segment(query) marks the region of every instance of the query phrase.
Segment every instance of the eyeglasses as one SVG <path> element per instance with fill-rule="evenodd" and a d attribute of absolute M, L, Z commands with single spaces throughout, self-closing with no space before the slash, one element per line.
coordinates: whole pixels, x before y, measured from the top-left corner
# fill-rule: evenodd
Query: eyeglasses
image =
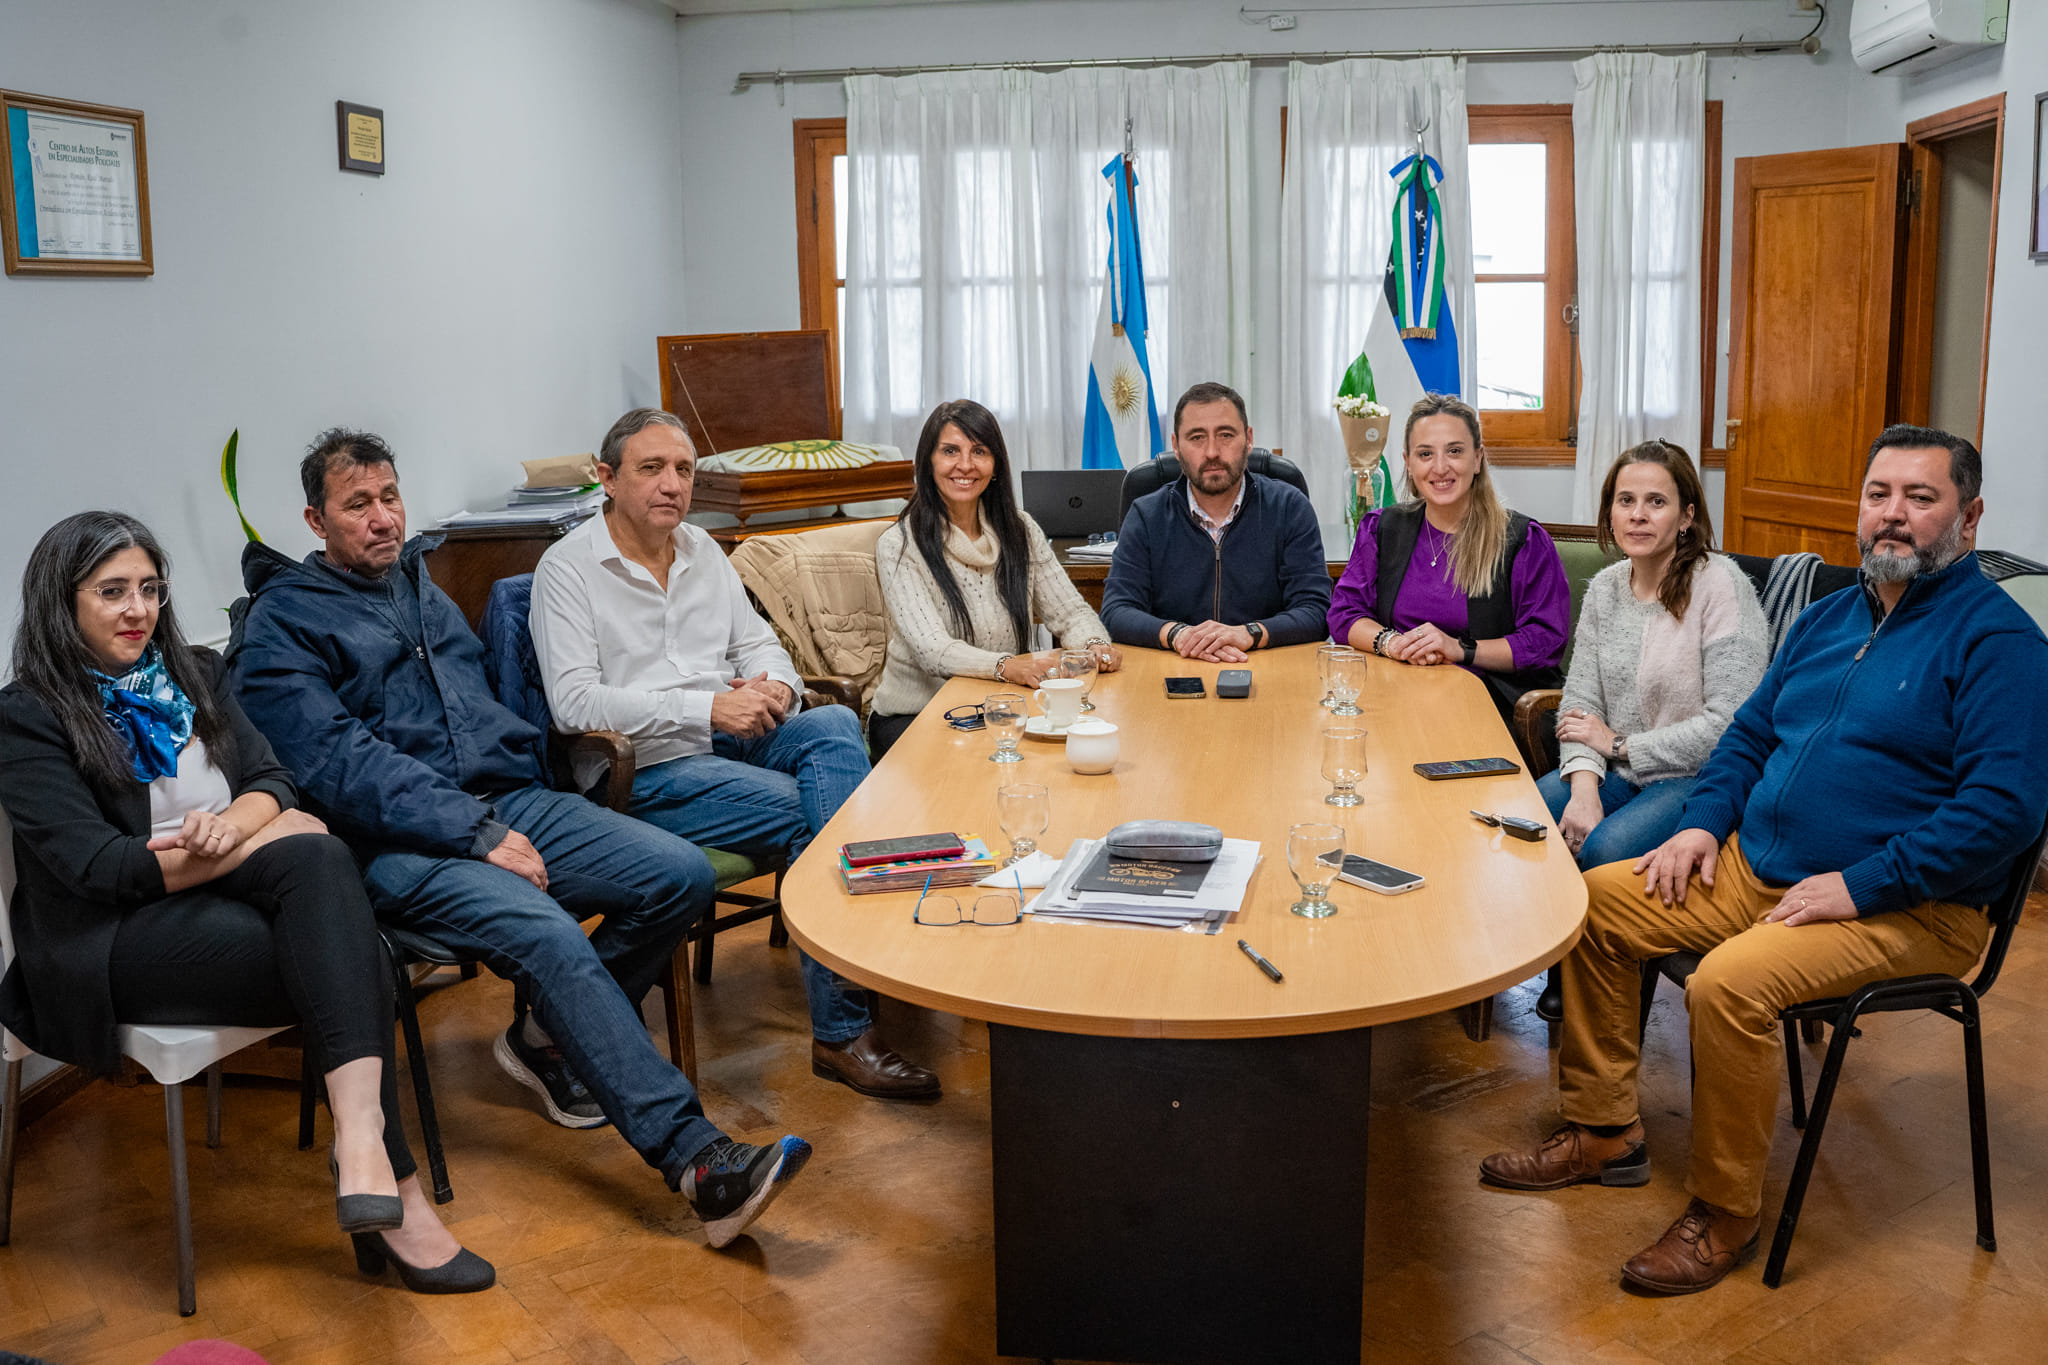
<path fill-rule="evenodd" d="M 943 713 L 946 725 L 959 731 L 978 731 L 985 727 L 985 708 L 983 704 L 977 703 L 955 707 Z"/>
<path fill-rule="evenodd" d="M 143 581 L 132 588 L 120 583 L 111 583 L 79 589 L 94 594 L 108 609 L 119 609 L 124 606 L 131 596 L 139 593 L 144 604 L 161 606 L 168 601 L 170 586 L 166 580 L 152 579 Z"/>
<path fill-rule="evenodd" d="M 961 925 L 1000 927 L 1020 923 L 1022 906 L 1014 893 L 984 893 L 965 906 L 952 896 L 921 894 L 913 913 L 914 923 L 930 927 L 949 927 Z"/>

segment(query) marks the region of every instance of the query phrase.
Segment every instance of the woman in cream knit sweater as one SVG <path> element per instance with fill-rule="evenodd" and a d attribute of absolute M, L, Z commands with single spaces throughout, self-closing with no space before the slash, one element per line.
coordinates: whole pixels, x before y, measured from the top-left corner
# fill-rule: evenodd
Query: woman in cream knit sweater
<path fill-rule="evenodd" d="M 1114 671 L 1122 662 L 1095 612 L 1089 608 L 1056 560 L 1041 529 L 1016 506 L 1006 449 L 998 423 L 986 408 L 968 399 L 941 403 L 928 417 L 915 452 L 913 496 L 896 525 L 883 533 L 876 546 L 877 568 L 890 626 L 885 666 L 873 698 L 869 746 L 878 760 L 950 676 L 986 677 L 1028 691 L 1057 668 L 1058 650 L 1030 653 L 1033 618 L 1041 619 L 1062 647 L 1093 646 L 1104 671 Z"/>

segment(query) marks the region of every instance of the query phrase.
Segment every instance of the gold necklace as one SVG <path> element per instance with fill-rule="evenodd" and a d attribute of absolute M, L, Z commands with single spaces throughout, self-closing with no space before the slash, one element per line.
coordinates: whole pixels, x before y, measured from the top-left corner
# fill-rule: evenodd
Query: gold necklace
<path fill-rule="evenodd" d="M 1430 563 L 1432 568 L 1437 567 L 1441 553 L 1447 548 L 1450 533 L 1442 533 L 1441 539 L 1435 539 L 1431 554 Z M 1434 527 L 1425 520 L 1425 531 L 1435 531 Z"/>

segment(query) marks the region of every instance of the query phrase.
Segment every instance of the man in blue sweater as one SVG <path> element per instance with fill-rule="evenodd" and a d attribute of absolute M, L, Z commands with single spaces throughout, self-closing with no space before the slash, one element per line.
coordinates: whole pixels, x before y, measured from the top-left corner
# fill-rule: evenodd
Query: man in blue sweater
<path fill-rule="evenodd" d="M 1205 382 L 1192 386 L 1177 402 L 1171 443 L 1185 476 L 1133 502 L 1121 528 L 1103 595 L 1101 618 L 1112 639 L 1121 644 L 1173 649 L 1185 658 L 1238 664 L 1254 649 L 1324 639 L 1331 586 L 1320 532 L 1310 500 L 1288 483 L 1247 472 L 1252 435 L 1243 399 L 1226 385 Z"/>
<path fill-rule="evenodd" d="M 1637 1097 L 1640 964 L 1680 949 L 1706 954 L 1686 990 L 1695 1073 L 1687 1208 L 1661 1239 L 1624 1265 L 1624 1279 L 1651 1292 L 1686 1293 L 1708 1288 L 1754 1254 L 1780 1084 L 1777 1011 L 1799 1001 L 1845 995 L 1872 981 L 1924 973 L 1962 974 L 1979 958 L 1990 932 L 1982 907 L 2000 891 L 2013 859 L 2032 845 L 2048 807 L 2048 642 L 2024 611 L 1981 572 L 1972 547 L 1982 510 L 1980 457 L 1968 441 L 1931 429 L 1895 425 L 1876 438 L 1867 461 L 1858 521 L 1862 580 L 1807 609 L 1700 773 L 1675 836 L 1634 864 L 1614 863 L 1588 872 L 1589 908 L 1584 938 L 1565 960 L 1560 1084 L 1565 1122 L 1538 1150 L 1498 1153 L 1481 1162 L 1481 1181 L 1513 1189 L 1552 1189 L 1582 1182 L 1641 1186 L 1650 1174 Z"/>

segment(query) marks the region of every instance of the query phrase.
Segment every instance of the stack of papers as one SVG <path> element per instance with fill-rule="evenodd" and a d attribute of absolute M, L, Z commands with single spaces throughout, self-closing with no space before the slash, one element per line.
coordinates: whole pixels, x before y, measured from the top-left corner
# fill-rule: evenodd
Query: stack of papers
<path fill-rule="evenodd" d="M 513 490 L 504 507 L 477 511 L 464 511 L 442 519 L 439 524 L 443 528 L 489 526 L 574 525 L 602 508 L 605 496 L 600 486 L 590 485 L 553 488 Z"/>
<path fill-rule="evenodd" d="M 996 861 L 983 840 L 978 835 L 964 834 L 959 837 L 964 851 L 958 856 L 906 860 L 852 867 L 842 846 L 839 855 L 839 872 L 848 892 L 854 894 L 920 889 L 928 883 L 935 888 L 971 884 L 990 874 L 996 868 Z"/>
<path fill-rule="evenodd" d="M 1119 924 L 1213 933 L 1239 908 L 1261 855 L 1258 841 L 1226 838 L 1198 887 L 1189 894 L 1164 895 L 1079 890 L 1102 848 L 1102 840 L 1075 839 L 1045 889 L 1024 907 L 1025 913 L 1050 922 Z"/>
<path fill-rule="evenodd" d="M 1114 542 L 1104 544 L 1083 544 L 1070 547 L 1066 552 L 1068 559 L 1075 562 L 1096 563 L 1109 563 L 1113 557 L 1116 548 Z"/>

